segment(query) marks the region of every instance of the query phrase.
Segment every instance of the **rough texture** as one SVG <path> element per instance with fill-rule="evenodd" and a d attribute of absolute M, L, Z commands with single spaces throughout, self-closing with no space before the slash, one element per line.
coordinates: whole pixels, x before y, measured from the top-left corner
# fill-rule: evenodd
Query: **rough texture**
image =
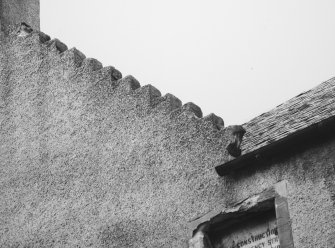
<path fill-rule="evenodd" d="M 239 202 L 268 188 L 273 186 L 276 182 L 283 180 L 287 180 L 288 184 L 288 193 L 287 198 L 289 213 L 292 223 L 294 247 L 299 248 L 310 248 L 335 247 L 335 188 L 335 152 L 334 148 L 335 144 L 335 139 L 326 143 L 316 145 L 301 153 L 288 157 L 277 158 L 253 168 L 247 168 L 234 172 L 232 175 L 224 177 L 225 185 L 224 185 L 226 204 L 231 205 L 235 202 Z"/>
<path fill-rule="evenodd" d="M 216 165 L 226 162 L 229 158 L 226 148 L 231 139 L 229 129 L 222 129 L 223 121 L 217 118 L 200 118 L 201 110 L 193 104 L 182 105 L 181 101 L 170 93 L 162 97 L 158 89 L 150 85 L 141 87 L 138 81 L 130 76 L 122 78 L 121 73 L 113 67 L 103 67 L 98 60 L 87 58 L 75 48 L 67 50 L 66 45 L 39 32 L 25 32 L 22 36 L 15 31 L 7 37 L 0 37 L 0 238 L 0 247 L 187 247 L 193 230 L 189 227 L 188 223 L 214 209 L 228 207 L 268 188 L 282 180 L 288 180 L 288 202 L 296 248 L 334 247 L 335 157 L 334 140 L 288 158 L 279 159 L 254 169 L 239 171 L 227 177 L 219 178 L 214 169 Z"/>
<path fill-rule="evenodd" d="M 225 129 L 218 130 L 215 118 L 211 120 L 198 118 L 199 108 L 182 106 L 181 101 L 172 95 L 161 96 L 159 91 L 151 85 L 142 86 L 131 76 L 120 79 L 122 74 L 112 67 L 103 67 L 99 61 L 87 58 L 76 49 L 68 49 L 57 40 L 49 41 L 46 35 L 36 32 L 20 37 L 16 31 L 0 42 L 0 199 L 0 247 L 187 247 L 192 234 L 188 226 L 190 220 L 205 213 L 222 199 L 222 184 L 213 167 L 224 161 L 226 145 L 224 141 Z"/>
<path fill-rule="evenodd" d="M 261 115 L 251 120 L 243 125 L 246 131 L 246 133 L 242 143 L 242 155 L 270 144 L 296 132 L 335 115 L 335 77 L 329 80 L 308 91 L 303 93 L 280 105 L 272 110 Z"/>

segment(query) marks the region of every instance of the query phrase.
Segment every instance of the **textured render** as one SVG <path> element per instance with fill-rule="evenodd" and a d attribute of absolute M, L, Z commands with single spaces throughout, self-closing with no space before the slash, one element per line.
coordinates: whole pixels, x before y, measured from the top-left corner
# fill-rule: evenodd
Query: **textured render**
<path fill-rule="evenodd" d="M 181 101 L 170 94 L 161 97 L 159 90 L 150 85 L 142 86 L 131 76 L 121 78 L 121 74 L 112 67 L 103 67 L 97 60 L 86 58 L 76 49 L 67 50 L 66 46 L 57 40 L 48 41 L 48 37 L 35 31 L 31 35 L 17 28 L 6 39 L 1 41 L 0 70 L 0 247 L 187 247 L 192 234 L 188 224 L 192 219 L 209 211 L 223 200 L 221 180 L 215 172 L 214 166 L 225 161 L 225 131 L 222 127 L 223 121 L 212 115 L 206 118 L 199 118 L 199 108 L 192 104 L 182 105 Z"/>
<path fill-rule="evenodd" d="M 40 7 L 39 0 L 0 0 L 0 24 L 1 30 L 6 30 L 9 25 L 13 25 L 21 22 L 25 22 L 31 26 L 35 29 L 40 30 Z"/>
<path fill-rule="evenodd" d="M 187 247 L 193 230 L 188 223 L 212 210 L 225 207 L 259 193 L 282 180 L 287 180 L 289 189 L 288 200 L 295 244 L 295 248 L 318 247 L 334 247 L 334 203 L 335 199 L 334 140 L 287 159 L 282 159 L 257 169 L 239 171 L 229 177 L 219 178 L 214 169 L 216 165 L 226 162 L 229 157 L 225 149 L 231 140 L 229 128 L 223 129 L 223 121 L 214 115 L 201 118 L 201 110 L 192 103 L 182 105 L 179 99 L 170 94 L 163 96 L 151 85 L 141 86 L 135 78 L 128 76 L 121 79 L 121 73 L 112 67 L 103 67 L 99 61 L 87 58 L 76 49 L 67 50 L 66 45 L 38 32 L 28 33 L 15 27 L 8 37 L 1 37 L 0 50 L 0 247 Z"/>
<path fill-rule="evenodd" d="M 335 247 L 335 148 L 335 139 L 323 144 L 316 145 L 305 151 L 286 158 L 277 158 L 255 168 L 245 168 L 225 177 L 223 185 L 226 204 L 230 205 L 234 202 L 239 202 L 272 186 L 277 182 L 283 180 L 287 180 L 288 190 L 288 203 L 289 213 L 292 223 L 292 227 L 294 247 L 299 248 L 314 248 Z"/>

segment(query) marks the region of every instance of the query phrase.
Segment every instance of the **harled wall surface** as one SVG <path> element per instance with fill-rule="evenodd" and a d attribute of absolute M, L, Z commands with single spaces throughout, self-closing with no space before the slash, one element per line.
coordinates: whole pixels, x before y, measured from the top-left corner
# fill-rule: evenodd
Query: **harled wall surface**
<path fill-rule="evenodd" d="M 187 105 L 182 106 L 180 100 L 171 95 L 161 96 L 159 91 L 150 85 L 140 87 L 139 83 L 131 77 L 121 78 L 120 73 L 111 67 L 103 68 L 99 62 L 93 59 L 84 59 L 83 55 L 75 49 L 68 50 L 58 42 L 47 41 L 36 33 L 21 38 L 14 32 L 6 42 L 1 40 L 0 83 L 0 247 L 186 247 L 192 234 L 188 227 L 189 220 L 210 211 L 208 207 L 223 199 L 219 176 L 215 173 L 214 166 L 224 161 L 223 131 L 219 130 L 213 118 L 199 118 L 200 112 L 195 106 Z"/>
<path fill-rule="evenodd" d="M 299 248 L 312 248 L 335 247 L 335 144 L 335 139 L 331 139 L 326 142 L 321 143 L 300 152 L 279 158 L 273 158 L 273 160 L 265 161 L 253 168 L 244 168 L 235 172 L 231 175 L 225 177 L 225 185 L 224 185 L 226 204 L 230 205 L 231 203 L 238 202 L 269 188 L 277 182 L 283 180 L 287 181 L 288 204 L 292 227 L 294 247 Z"/>
<path fill-rule="evenodd" d="M 0 43 L 0 247 L 187 247 L 192 231 L 189 226 L 189 222 L 219 207 L 227 206 L 251 196 L 282 180 L 287 180 L 289 187 L 289 204 L 295 247 L 325 247 L 332 242 L 330 238 L 334 221 L 334 140 L 287 159 L 283 159 L 255 170 L 246 169 L 228 177 L 220 178 L 213 168 L 228 159 L 225 149 L 228 143 L 227 134 L 212 117 L 202 118 L 198 108 L 192 105 L 184 105 L 172 95 L 161 96 L 158 90 L 149 85 L 141 87 L 133 77 L 121 78 L 120 72 L 111 67 L 103 67 L 95 59 L 87 59 L 75 49 L 66 50 L 65 46 L 56 41 L 48 41 L 47 37 L 36 32 L 19 37 L 15 32 Z"/>

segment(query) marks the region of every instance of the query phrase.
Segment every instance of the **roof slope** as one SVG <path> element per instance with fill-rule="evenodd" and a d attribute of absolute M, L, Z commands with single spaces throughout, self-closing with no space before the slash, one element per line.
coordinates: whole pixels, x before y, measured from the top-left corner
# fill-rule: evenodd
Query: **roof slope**
<path fill-rule="evenodd" d="M 251 120 L 242 126 L 247 130 L 241 145 L 242 154 L 245 154 L 265 146 L 282 139 L 289 135 L 335 115 L 335 78 L 333 78 L 312 89 L 299 95 L 269 111 Z"/>

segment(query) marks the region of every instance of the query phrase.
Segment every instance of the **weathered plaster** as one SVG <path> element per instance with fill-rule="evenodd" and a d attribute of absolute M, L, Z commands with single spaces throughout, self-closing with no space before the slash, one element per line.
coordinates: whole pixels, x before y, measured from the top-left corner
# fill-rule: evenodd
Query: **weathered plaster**
<path fill-rule="evenodd" d="M 245 168 L 236 172 L 229 176 L 224 177 L 225 184 L 223 188 L 225 191 L 224 195 L 228 205 L 246 198 L 251 195 L 256 194 L 282 180 L 286 180 L 288 188 L 287 199 L 289 214 L 290 215 L 293 235 L 294 247 L 299 248 L 330 247 L 334 247 L 335 221 L 335 160 L 335 140 L 333 139 L 321 144 L 317 144 L 305 151 L 292 155 L 288 157 L 276 158 L 271 161 L 265 161 L 254 168 Z"/>
<path fill-rule="evenodd" d="M 39 247 L 136 247 L 187 247 L 191 232 L 188 227 L 189 220 L 210 210 L 212 206 L 222 201 L 221 180 L 214 170 L 214 166 L 224 161 L 225 153 L 224 130 L 219 130 L 215 118 L 200 118 L 192 111 L 198 108 L 183 107 L 180 101 L 172 95 L 160 96 L 160 92 L 151 85 L 139 87 L 139 83 L 132 77 L 126 77 L 120 80 L 121 74 L 112 67 L 102 67 L 101 63 L 93 59 L 84 59 L 84 55 L 75 49 L 66 50 L 58 41 L 46 41 L 47 37 L 36 32 L 19 38 L 16 31 L 1 43 L 0 83 L 0 246 Z"/>
<path fill-rule="evenodd" d="M 56 40 L 48 42 L 48 37 L 37 32 L 19 37 L 16 31 L 5 37 L 1 36 L 0 51 L 0 247 L 187 247 L 192 234 L 188 223 L 214 209 L 232 204 L 259 193 L 282 180 L 288 180 L 288 201 L 294 240 L 296 248 L 317 247 L 333 247 L 335 186 L 334 181 L 335 141 L 330 141 L 289 158 L 283 158 L 253 169 L 244 169 L 228 177 L 220 178 L 213 168 L 229 159 L 226 148 L 231 139 L 222 127 L 223 122 L 211 117 L 199 118 L 199 109 L 189 104 L 182 106 L 180 101 L 170 93 L 162 97 L 157 89 L 149 85 L 141 87 L 134 77 L 121 78 L 121 74 L 112 67 L 102 67 L 101 63 L 93 59 L 84 59 L 84 55 L 75 49 L 66 50 L 66 46 Z"/>
<path fill-rule="evenodd" d="M 208 237 L 212 245 L 219 248 L 223 246 L 226 247 L 236 248 L 241 247 L 245 248 L 270 247 L 277 247 L 280 240 L 280 247 L 285 248 L 293 248 L 293 241 L 292 232 L 287 200 L 287 181 L 280 181 L 274 185 L 259 194 L 250 197 L 230 207 L 225 207 L 219 210 L 215 210 L 197 219 L 189 224 L 194 231 L 194 235 L 190 241 L 190 244 L 195 244 L 194 247 L 206 246 L 202 237 Z M 274 233 L 269 231 L 275 229 Z M 276 235 L 275 238 L 271 233 Z"/>

